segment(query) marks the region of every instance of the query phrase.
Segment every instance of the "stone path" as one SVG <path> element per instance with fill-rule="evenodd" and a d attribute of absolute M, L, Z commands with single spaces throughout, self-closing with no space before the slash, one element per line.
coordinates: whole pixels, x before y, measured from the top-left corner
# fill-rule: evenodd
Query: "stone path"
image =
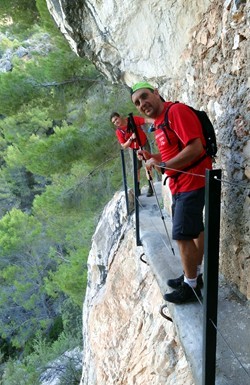
<path fill-rule="evenodd" d="M 250 311 L 248 302 L 241 300 L 220 277 L 219 283 L 218 304 L 217 343 L 217 352 L 216 385 L 246 385 L 250 384 Z M 163 220 L 155 197 L 146 197 L 146 189 L 141 191 L 144 194 L 139 197 L 140 207 L 139 219 L 140 225 L 140 237 L 145 254 L 145 258 L 150 266 L 158 283 L 162 294 L 171 290 L 166 283 L 169 278 L 178 277 L 182 272 L 180 257 L 176 243 L 172 241 L 171 232 L 171 219 L 164 210 L 164 222 Z M 191 367 L 192 372 L 197 385 L 202 385 L 202 352 L 203 330 L 203 305 L 200 303 L 196 303 L 181 305 L 176 305 L 162 301 L 162 305 L 167 304 L 167 313 L 173 319 L 179 338 Z M 161 191 L 161 181 L 154 184 L 159 201 L 162 202 Z M 170 246 L 167 234 L 165 228 L 164 223 L 165 222 L 175 254 L 174 256 Z"/>

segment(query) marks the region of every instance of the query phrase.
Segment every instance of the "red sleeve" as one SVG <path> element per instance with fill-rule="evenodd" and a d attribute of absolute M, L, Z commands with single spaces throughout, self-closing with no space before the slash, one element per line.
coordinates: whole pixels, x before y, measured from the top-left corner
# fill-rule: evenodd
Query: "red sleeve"
<path fill-rule="evenodd" d="M 140 126 L 145 124 L 145 118 L 139 116 L 135 116 L 133 117 L 135 122 L 137 126 Z"/>
<path fill-rule="evenodd" d="M 118 140 L 121 144 L 122 144 L 126 142 L 125 137 L 125 135 L 118 129 L 117 128 L 115 132 Z"/>

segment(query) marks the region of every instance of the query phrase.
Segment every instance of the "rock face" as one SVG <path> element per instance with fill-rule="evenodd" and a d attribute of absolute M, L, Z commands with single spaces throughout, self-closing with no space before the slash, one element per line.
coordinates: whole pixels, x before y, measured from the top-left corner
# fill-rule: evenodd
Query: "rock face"
<path fill-rule="evenodd" d="M 148 383 L 152 385 L 195 385 L 187 362 L 179 343 L 173 324 L 162 317 L 159 312 L 159 307 L 162 302 L 162 295 L 150 268 L 140 260 L 141 249 L 135 245 L 135 238 L 132 219 L 129 223 L 126 218 L 124 193 L 117 193 L 104 210 L 103 214 L 95 233 L 88 261 L 88 285 L 83 312 L 84 359 L 81 385 L 144 385 Z"/>
<path fill-rule="evenodd" d="M 161 94 L 167 99 L 178 100 L 192 105 L 197 108 L 207 110 L 216 128 L 219 151 L 215 166 L 223 170 L 221 226 L 221 271 L 229 282 L 250 299 L 250 280 L 249 245 L 250 241 L 249 188 L 250 170 L 249 166 L 250 152 L 249 125 L 249 94 L 247 84 L 247 53 L 249 49 L 249 1 L 239 0 L 226 0 L 222 2 L 208 0 L 198 1 L 188 1 L 182 0 L 175 2 L 168 0 L 123 1 L 118 0 L 92 1 L 47 0 L 48 8 L 74 51 L 81 56 L 87 56 L 111 82 L 123 83 L 129 86 L 134 82 L 144 79 L 159 87 Z"/>
<path fill-rule="evenodd" d="M 250 295 L 250 262 L 249 255 L 250 233 L 250 210 L 249 181 L 250 177 L 249 96 L 247 81 L 247 54 L 249 50 L 249 0 L 226 0 L 222 2 L 210 0 L 195 1 L 147 0 L 142 1 L 100 0 L 87 1 L 77 0 L 46 0 L 50 11 L 72 48 L 78 55 L 88 57 L 111 82 L 132 85 L 135 81 L 146 80 L 158 87 L 162 96 L 169 100 L 178 100 L 207 111 L 216 129 L 219 149 L 215 168 L 222 168 L 222 185 L 220 271 L 231 285 L 249 299 Z M 151 304 L 160 301 L 161 296 L 149 270 L 138 261 L 138 249 L 133 250 L 133 229 L 124 223 L 124 211 L 115 209 L 112 205 L 108 207 L 113 216 L 112 223 L 103 225 L 104 230 L 97 228 L 89 260 L 89 285 L 84 306 L 84 365 L 81 385 L 193 384 L 188 366 L 177 340 L 173 326 L 162 319 Z"/>

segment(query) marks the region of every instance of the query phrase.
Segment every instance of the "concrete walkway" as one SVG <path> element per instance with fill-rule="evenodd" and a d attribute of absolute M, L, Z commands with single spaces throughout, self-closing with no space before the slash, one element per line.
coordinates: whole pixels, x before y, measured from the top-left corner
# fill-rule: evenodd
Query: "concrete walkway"
<path fill-rule="evenodd" d="M 240 300 L 220 276 L 219 287 L 217 334 L 216 385 L 250 385 L 250 315 L 249 302 Z M 155 196 L 146 197 L 146 189 L 142 189 L 142 194 L 139 198 L 140 206 L 139 218 L 140 226 L 140 237 L 145 254 L 145 258 L 150 266 L 161 290 L 162 294 L 168 291 L 173 291 L 165 284 L 169 278 L 175 278 L 182 274 L 182 269 L 179 252 L 175 241 L 172 241 L 171 230 L 171 219 L 164 210 L 164 220 L 162 220 Z M 159 306 L 167 304 L 166 314 L 172 318 L 195 380 L 196 385 L 202 385 L 202 361 L 203 327 L 203 307 L 202 303 L 196 303 L 181 305 L 176 305 L 163 301 Z M 162 203 L 161 192 L 161 182 L 154 183 L 157 194 L 160 203 Z M 165 222 L 175 254 L 173 255 L 165 228 L 164 224 Z"/>

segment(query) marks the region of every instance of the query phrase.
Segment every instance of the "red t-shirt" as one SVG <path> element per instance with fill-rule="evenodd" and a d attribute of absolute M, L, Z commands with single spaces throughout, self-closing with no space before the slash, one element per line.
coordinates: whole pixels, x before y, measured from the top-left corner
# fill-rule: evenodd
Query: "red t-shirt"
<path fill-rule="evenodd" d="M 137 127 L 137 131 L 140 139 L 141 146 L 145 145 L 147 141 L 147 137 L 143 130 L 141 126 L 145 124 L 145 118 L 137 116 L 134 116 L 134 121 Z M 132 132 L 127 132 L 127 125 L 123 126 L 121 126 L 116 129 L 116 135 L 118 139 L 118 140 L 121 144 L 125 143 L 129 139 L 132 134 Z M 132 142 L 131 143 L 129 147 L 133 149 L 139 149 L 139 144 L 137 140 Z"/>
<path fill-rule="evenodd" d="M 158 126 L 164 123 L 164 118 L 166 110 L 172 103 L 170 102 L 165 102 L 164 110 L 160 116 L 155 121 L 155 138 L 164 163 L 175 156 L 193 140 L 197 138 L 201 138 L 202 143 L 205 147 L 205 139 L 202 132 L 201 124 L 198 118 L 195 114 L 189 107 L 182 103 L 175 103 L 170 109 L 168 113 L 168 121 L 171 129 L 165 128 L 168 136 L 168 140 L 163 130 Z M 188 170 L 188 174 L 183 173 L 179 174 L 177 178 L 170 178 L 169 185 L 172 194 L 175 194 L 179 192 L 186 192 L 198 189 L 205 186 L 205 177 L 194 175 L 189 175 L 192 174 L 205 175 L 205 169 L 212 169 L 212 162 L 211 157 L 207 156 L 203 161 Z M 176 174 L 176 171 L 165 170 L 165 174 L 169 176 Z M 205 149 L 204 151 L 197 159 L 201 158 L 205 153 Z M 184 168 L 196 161 L 195 160 L 183 167 Z"/>

